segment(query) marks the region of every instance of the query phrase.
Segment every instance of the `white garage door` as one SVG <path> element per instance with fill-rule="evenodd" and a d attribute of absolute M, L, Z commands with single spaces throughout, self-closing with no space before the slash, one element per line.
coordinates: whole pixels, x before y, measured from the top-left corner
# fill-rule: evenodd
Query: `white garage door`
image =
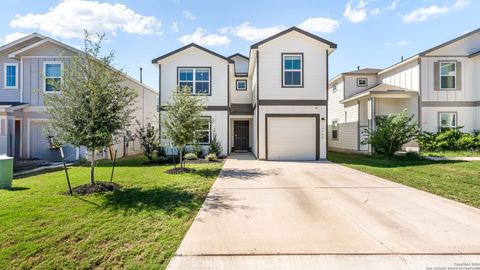
<path fill-rule="evenodd" d="M 317 127 L 316 118 L 312 117 L 269 117 L 267 127 L 268 131 L 267 138 L 267 156 L 268 160 L 316 160 L 316 148 L 317 144 L 316 139 L 316 131 Z"/>

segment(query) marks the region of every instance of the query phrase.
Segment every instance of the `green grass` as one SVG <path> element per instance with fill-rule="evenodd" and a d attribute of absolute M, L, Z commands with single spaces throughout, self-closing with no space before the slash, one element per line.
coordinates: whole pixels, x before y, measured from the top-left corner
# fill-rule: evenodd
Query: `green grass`
<path fill-rule="evenodd" d="M 429 192 L 470 205 L 475 207 L 480 208 L 480 162 L 440 161 L 431 161 L 423 159 L 411 159 L 399 157 L 369 156 L 364 155 L 329 152 L 329 160 L 339 163 L 346 166 L 415 188 Z"/>
<path fill-rule="evenodd" d="M 17 179 L 13 181 L 14 190 L 0 190 L 0 269 L 29 269 L 33 268 L 44 269 L 138 268 L 157 269 L 165 268 L 169 260 L 174 254 L 205 198 L 214 180 L 222 167 L 222 163 L 187 165 L 196 169 L 194 173 L 179 175 L 170 175 L 163 172 L 172 166 L 141 166 L 144 159 L 140 156 L 117 161 L 114 181 L 123 186 L 123 190 L 104 194 L 75 197 L 61 195 L 67 188 L 64 171 L 60 170 Z M 73 186 L 88 183 L 89 167 L 73 167 L 68 170 Z M 109 162 L 103 162 L 96 169 L 97 180 L 109 180 L 111 170 Z"/>
<path fill-rule="evenodd" d="M 438 152 L 421 152 L 421 155 L 424 156 L 445 157 L 480 157 L 480 151 L 440 151 Z"/>

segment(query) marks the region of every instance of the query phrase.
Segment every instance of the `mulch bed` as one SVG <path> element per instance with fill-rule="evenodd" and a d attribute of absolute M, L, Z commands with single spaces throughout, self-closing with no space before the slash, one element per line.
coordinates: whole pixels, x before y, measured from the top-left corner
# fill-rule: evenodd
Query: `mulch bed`
<path fill-rule="evenodd" d="M 191 168 L 187 168 L 175 167 L 177 168 L 173 168 L 165 171 L 165 173 L 172 174 L 180 174 L 193 172 L 196 170 Z"/>
<path fill-rule="evenodd" d="M 215 161 L 208 161 L 202 158 L 198 158 L 200 159 L 192 160 L 186 160 L 186 163 L 194 164 L 198 164 L 215 163 L 220 163 L 224 161 L 223 159 L 219 159 Z"/>
<path fill-rule="evenodd" d="M 77 195 L 86 195 L 91 194 L 108 192 L 118 190 L 122 189 L 120 188 L 122 187 L 118 184 L 111 182 L 96 181 L 94 185 L 88 184 L 83 185 L 72 188 L 73 193 Z M 68 190 L 63 194 L 66 195 L 70 195 L 70 194 Z"/>

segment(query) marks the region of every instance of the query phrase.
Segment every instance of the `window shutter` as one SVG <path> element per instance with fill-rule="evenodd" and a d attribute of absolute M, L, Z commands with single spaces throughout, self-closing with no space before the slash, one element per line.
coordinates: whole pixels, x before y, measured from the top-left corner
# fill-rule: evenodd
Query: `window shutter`
<path fill-rule="evenodd" d="M 456 90 L 462 90 L 462 62 L 458 62 L 457 60 L 456 65 Z"/>
<path fill-rule="evenodd" d="M 434 90 L 440 90 L 440 80 L 439 67 L 439 62 L 434 62 Z"/>

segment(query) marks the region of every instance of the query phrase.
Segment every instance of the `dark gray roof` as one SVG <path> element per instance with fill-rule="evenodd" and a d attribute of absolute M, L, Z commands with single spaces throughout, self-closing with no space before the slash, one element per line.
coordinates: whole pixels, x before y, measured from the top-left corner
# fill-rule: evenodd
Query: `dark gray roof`
<path fill-rule="evenodd" d="M 12 106 L 16 106 L 26 104 L 28 103 L 14 102 L 0 102 L 0 106 L 8 106 L 8 105 Z"/>
<path fill-rule="evenodd" d="M 382 70 L 383 69 L 368 68 L 364 68 L 362 69 L 356 70 L 343 73 L 342 74 L 347 75 L 351 75 L 372 74 L 376 74 Z"/>
<path fill-rule="evenodd" d="M 305 35 L 316 40 L 326 44 L 330 46 L 330 48 L 337 48 L 337 44 L 334 43 L 330 41 L 324 39 L 318 36 L 303 30 L 297 27 L 293 26 L 270 37 L 251 45 L 251 49 L 255 49 L 259 47 L 258 46 L 277 38 L 288 33 L 292 31 L 296 31 L 297 32 Z"/>
<path fill-rule="evenodd" d="M 212 51 L 194 43 L 192 43 L 178 49 L 158 57 L 152 60 L 152 63 L 155 64 L 160 60 L 168 57 L 182 51 L 191 47 L 193 47 L 197 48 L 206 52 L 222 59 L 230 63 L 234 63 L 232 62 L 234 61 L 224 56 Z"/>
<path fill-rule="evenodd" d="M 236 56 L 242 57 L 243 58 L 247 60 L 249 60 L 249 58 L 248 57 L 243 55 L 239 53 L 236 53 L 228 57 L 230 59 Z"/>

